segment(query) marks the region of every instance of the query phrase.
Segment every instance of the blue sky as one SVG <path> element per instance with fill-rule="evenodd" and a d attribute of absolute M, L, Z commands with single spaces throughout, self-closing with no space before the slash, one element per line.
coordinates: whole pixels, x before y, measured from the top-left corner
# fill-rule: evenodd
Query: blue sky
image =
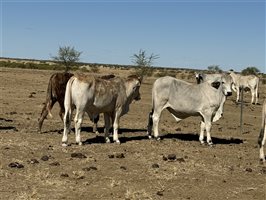
<path fill-rule="evenodd" d="M 219 65 L 221 69 L 226 70 L 232 69 L 240 71 L 250 66 L 256 66 L 260 71 L 265 73 L 265 0 L 209 0 L 199 1 L 195 0 L 181 1 L 142 1 L 138 0 L 116 1 L 91 1 L 87 0 L 79 1 L 50 1 L 1 0 L 1 57 L 8 57 L 38 59 L 49 59 L 57 54 L 58 46 L 73 46 L 77 50 L 82 52 L 80 62 L 132 65 L 132 55 L 142 49 L 148 53 L 158 54 L 160 58 L 155 61 L 154 66 L 182 68 L 205 69 L 211 65 Z"/>

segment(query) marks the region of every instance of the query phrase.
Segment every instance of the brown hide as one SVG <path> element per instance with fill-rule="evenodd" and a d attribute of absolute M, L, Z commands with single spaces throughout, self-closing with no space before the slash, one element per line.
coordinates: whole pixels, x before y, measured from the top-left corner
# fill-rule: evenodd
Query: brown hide
<path fill-rule="evenodd" d="M 63 120 L 64 106 L 64 97 L 65 93 L 66 85 L 68 81 L 73 75 L 74 74 L 70 73 L 65 72 L 63 73 L 55 73 L 50 77 L 47 90 L 46 101 L 44 105 L 42 110 L 41 115 L 38 121 L 38 128 L 40 132 L 41 130 L 44 119 L 46 119 L 46 118 L 48 114 L 51 116 L 52 116 L 51 111 L 52 108 L 55 103 L 58 102 L 60 107 L 59 115 L 62 120 Z"/>

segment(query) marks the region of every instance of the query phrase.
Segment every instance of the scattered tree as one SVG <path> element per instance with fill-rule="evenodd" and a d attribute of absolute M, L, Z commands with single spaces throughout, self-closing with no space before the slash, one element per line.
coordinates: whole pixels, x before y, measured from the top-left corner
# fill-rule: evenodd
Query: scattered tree
<path fill-rule="evenodd" d="M 219 65 L 210 65 L 209 67 L 208 65 L 208 70 L 212 72 L 216 72 L 221 73 L 222 71 L 219 67 Z"/>
<path fill-rule="evenodd" d="M 246 69 L 242 70 L 241 74 L 244 75 L 255 75 L 261 71 L 255 67 L 247 67 Z"/>
<path fill-rule="evenodd" d="M 153 64 L 155 60 L 159 58 L 159 55 L 156 55 L 152 53 L 150 56 L 147 55 L 145 50 L 140 49 L 138 53 L 139 54 L 134 54 L 132 57 L 132 62 L 137 66 L 136 71 L 136 73 L 142 77 L 144 76 L 148 76 L 152 75 L 153 70 L 152 68 L 152 64 Z"/>
<path fill-rule="evenodd" d="M 75 47 L 66 46 L 62 46 L 64 47 L 59 47 L 58 54 L 58 56 L 52 56 L 52 58 L 56 61 L 60 62 L 65 66 L 65 70 L 66 72 L 69 71 L 70 68 L 75 62 L 79 61 L 79 58 L 82 52 L 77 51 L 73 48 Z"/>

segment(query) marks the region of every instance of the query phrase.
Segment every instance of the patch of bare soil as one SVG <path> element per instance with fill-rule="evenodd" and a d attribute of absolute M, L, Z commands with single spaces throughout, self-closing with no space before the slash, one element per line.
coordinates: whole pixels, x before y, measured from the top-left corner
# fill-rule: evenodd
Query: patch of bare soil
<path fill-rule="evenodd" d="M 215 147 L 200 145 L 198 138 L 200 126 L 200 118 L 192 117 L 177 123 L 168 112 L 164 110 L 160 123 L 161 141 L 149 140 L 146 134 L 148 114 L 151 108 L 151 87 L 156 78 L 146 78 L 141 87 L 142 100 L 132 104 L 129 113 L 122 117 L 120 125 L 120 135 L 121 145 L 104 143 L 103 132 L 103 121 L 102 116 L 99 123 L 101 135 L 97 137 L 92 132 L 92 124 L 86 115 L 82 128 L 82 136 L 83 146 L 74 145 L 74 131 L 70 135 L 69 141 L 72 145 L 65 148 L 61 146 L 63 123 L 58 115 L 59 109 L 57 103 L 52 111 L 54 118 L 45 119 L 41 135 L 37 133 L 37 120 L 40 114 L 45 98 L 48 81 L 53 71 L 13 69 L 0 69 L 0 199 L 161 199 L 234 199 L 245 200 L 256 199 L 261 200 L 266 199 L 266 167 L 260 164 L 257 142 L 261 121 L 261 105 L 244 104 L 244 123 L 243 130 L 244 134 L 240 133 L 239 121 L 240 117 L 240 105 L 234 104 L 235 94 L 227 99 L 225 106 L 224 117 L 217 122 L 213 123 L 212 136 Z M 266 96 L 265 85 L 260 84 L 260 103 Z M 245 93 L 245 102 L 250 102 L 250 93 Z M 124 70 L 121 74 L 127 75 L 128 71 Z M 195 82 L 191 78 L 190 82 Z"/>

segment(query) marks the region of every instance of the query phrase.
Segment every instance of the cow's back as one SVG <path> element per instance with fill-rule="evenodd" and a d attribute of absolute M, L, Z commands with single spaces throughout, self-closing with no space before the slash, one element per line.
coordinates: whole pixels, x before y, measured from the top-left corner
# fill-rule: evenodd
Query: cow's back
<path fill-rule="evenodd" d="M 73 103 L 89 110 L 94 113 L 109 112 L 113 111 L 115 107 L 117 107 L 119 102 L 124 103 L 126 99 L 125 95 L 125 88 L 121 78 L 116 77 L 106 80 L 94 76 L 81 74 L 75 75 L 75 80 L 72 85 L 72 95 Z"/>

